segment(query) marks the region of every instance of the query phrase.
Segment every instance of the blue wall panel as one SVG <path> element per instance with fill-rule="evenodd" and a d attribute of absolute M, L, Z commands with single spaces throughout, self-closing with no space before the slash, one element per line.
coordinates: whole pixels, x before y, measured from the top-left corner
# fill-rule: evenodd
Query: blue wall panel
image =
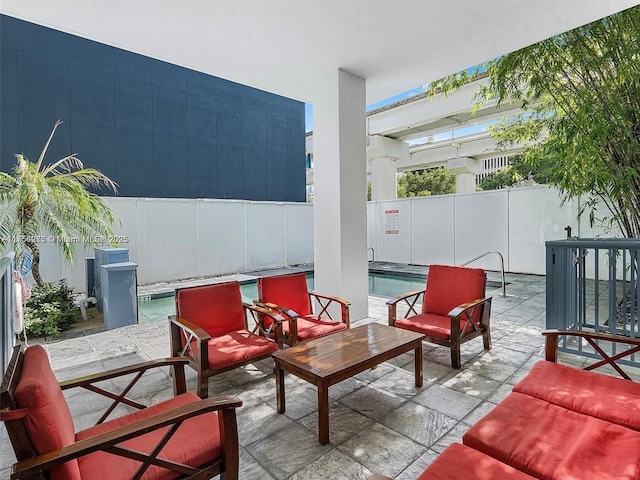
<path fill-rule="evenodd" d="M 184 92 L 159 89 L 153 89 L 153 133 L 154 182 L 156 196 L 170 198 L 187 198 L 188 191 L 186 167 L 187 154 L 186 141 L 186 98 Z"/>
<path fill-rule="evenodd" d="M 243 150 L 243 177 L 244 181 L 243 185 L 245 198 L 249 200 L 259 200 L 267 197 L 266 178 L 266 131 L 264 108 L 262 112 L 249 110 L 245 109 L 243 116 L 243 143 L 245 146 Z"/>
<path fill-rule="evenodd" d="M 37 160 L 57 119 L 67 122 L 65 126 L 59 129 L 49 147 L 45 161 L 51 163 L 66 155 L 79 152 L 72 152 L 70 141 L 69 80 L 68 69 L 63 65 L 49 61 L 41 61 L 18 55 L 17 62 L 18 86 L 19 152 L 10 152 L 11 154 L 22 153 L 29 159 L 33 161 Z"/>
<path fill-rule="evenodd" d="M 121 62 L 117 63 L 114 69 L 115 139 L 116 163 L 118 190 L 120 195 L 127 196 L 152 197 L 156 196 L 154 188 L 154 172 L 152 114 L 152 97 L 143 93 L 150 91 L 151 87 L 151 63 L 150 59 L 132 54 L 125 54 Z"/>
<path fill-rule="evenodd" d="M 114 120 L 114 85 L 112 75 L 108 76 L 98 72 L 71 70 L 69 76 L 70 115 L 69 128 L 71 143 L 70 153 L 78 153 L 78 157 L 86 167 L 90 167 L 95 163 L 95 159 L 100 159 L 100 171 L 110 178 L 116 178 Z M 85 95 L 86 91 L 93 91 L 96 95 Z M 66 130 L 64 125 L 59 127 L 60 131 Z M 107 194 L 113 194 L 108 189 L 103 192 Z"/>
<path fill-rule="evenodd" d="M 5 53 L 0 60 L 0 87 L 2 94 L 1 100 L 2 108 L 0 116 L 0 153 L 0 170 L 5 171 L 10 171 L 15 163 L 14 155 L 20 152 L 19 133 L 18 106 L 18 91 L 17 58 L 15 55 Z"/>
<path fill-rule="evenodd" d="M 217 156 L 216 147 L 216 105 L 214 100 L 202 97 L 187 96 L 187 138 L 188 164 L 187 168 L 188 176 L 188 197 L 193 198 L 208 197 L 217 198 L 217 181 L 216 160 Z"/>
<path fill-rule="evenodd" d="M 244 198 L 243 184 L 242 145 L 242 106 L 219 102 L 217 110 L 217 182 L 218 198 L 229 199 L 235 199 Z"/>
<path fill-rule="evenodd" d="M 222 198 L 283 201 L 305 201 L 304 104 L 293 100 L 9 17 L 0 15 L 0 79 L 2 90 L 0 117 L 0 170 L 11 171 L 15 153 L 24 153 L 32 160 L 37 159 L 56 119 L 64 121 L 51 145 L 47 159 L 53 161 L 70 153 L 76 153 L 86 166 L 99 169 L 119 184 L 118 195 L 146 197 Z"/>
<path fill-rule="evenodd" d="M 267 196 L 271 197 L 280 192 L 287 188 L 286 182 L 287 174 L 287 152 L 286 143 L 276 142 L 275 139 L 280 138 L 286 138 L 286 117 L 267 117 L 266 131 L 267 139 L 266 147 L 267 159 L 267 173 L 266 177 L 267 185 Z"/>

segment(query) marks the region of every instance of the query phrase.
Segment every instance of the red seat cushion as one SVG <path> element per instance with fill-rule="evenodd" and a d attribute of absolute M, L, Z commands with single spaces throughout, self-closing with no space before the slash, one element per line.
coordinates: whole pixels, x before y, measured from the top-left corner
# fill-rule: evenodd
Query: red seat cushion
<path fill-rule="evenodd" d="M 586 371 L 546 361 L 537 362 L 527 376 L 514 387 L 513 391 L 523 393 L 572 410 L 631 428 L 640 431 L 640 384 L 638 383 L 590 371 Z"/>
<path fill-rule="evenodd" d="M 474 449 L 468 447 L 459 443 L 453 443 L 443 451 L 429 467 L 416 480 L 500 480 L 504 479 L 513 480 L 530 480 L 534 478 Z"/>
<path fill-rule="evenodd" d="M 308 316 L 297 318 L 298 337 L 299 342 L 328 335 L 346 329 L 346 324 L 339 322 L 335 322 L 329 319 L 306 315 Z M 289 321 L 283 323 L 283 329 L 288 336 L 289 333 Z"/>
<path fill-rule="evenodd" d="M 177 313 L 179 317 L 183 318 L 199 326 L 213 337 L 217 337 L 224 334 L 246 328 L 243 303 L 239 285 L 237 281 L 182 289 L 177 291 L 176 296 Z"/>
<path fill-rule="evenodd" d="M 216 337 L 211 338 L 208 343 L 209 368 L 216 370 L 230 366 L 246 362 L 257 357 L 268 355 L 276 351 L 278 347 L 276 343 L 246 330 L 240 330 Z"/>
<path fill-rule="evenodd" d="M 485 294 L 485 273 L 482 269 L 441 265 L 430 265 L 428 272 L 422 312 L 443 316 L 447 316 L 452 309 L 464 303 L 483 298 Z M 474 320 L 479 321 L 479 310 Z"/>
<path fill-rule="evenodd" d="M 172 438 L 163 448 L 159 457 L 193 466 L 199 466 L 220 456 L 222 451 L 217 413 L 211 412 L 184 421 Z M 131 477 L 141 465 L 139 462 L 104 452 L 95 452 L 79 459 L 78 464 L 83 479 L 117 480 Z M 192 391 L 166 401 L 87 429 L 77 433 L 77 440 L 89 438 L 184 405 L 200 401 L 199 397 Z M 149 453 L 170 427 L 166 427 L 118 444 L 123 447 Z M 142 478 L 167 480 L 179 477 L 178 474 L 156 467 L 150 467 Z"/>
<path fill-rule="evenodd" d="M 306 276 L 304 273 L 285 275 L 259 278 L 258 285 L 259 301 L 266 303 L 273 303 L 292 310 L 301 316 L 309 315 L 313 313 L 308 291 Z"/>
<path fill-rule="evenodd" d="M 51 369 L 46 351 L 39 345 L 34 345 L 26 349 L 19 383 L 15 391 L 15 397 L 18 408 L 27 408 L 28 414 L 23 420 L 29 437 L 38 453 L 43 454 L 75 442 L 75 433 L 73 421 L 67 404 L 61 389 Z M 77 461 L 73 460 L 60 466 L 49 469 L 49 473 L 52 480 L 77 480 L 81 479 Z"/>
<path fill-rule="evenodd" d="M 463 439 L 464 444 L 528 474 L 543 479 L 590 479 L 607 480 L 638 479 L 640 474 L 640 432 L 635 431 L 597 418 L 578 413 L 521 393 L 513 392 L 464 434 Z"/>
<path fill-rule="evenodd" d="M 449 340 L 451 336 L 451 317 L 438 315 L 427 313 L 423 313 L 407 318 L 396 320 L 395 325 L 397 327 L 425 334 L 437 338 Z M 465 320 L 460 320 L 460 327 L 461 331 L 466 328 L 466 332 L 473 331 L 473 326 Z"/>

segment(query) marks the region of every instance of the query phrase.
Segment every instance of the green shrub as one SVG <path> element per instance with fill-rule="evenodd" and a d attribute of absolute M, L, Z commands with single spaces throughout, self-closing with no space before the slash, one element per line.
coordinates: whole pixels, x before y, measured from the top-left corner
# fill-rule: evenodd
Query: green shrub
<path fill-rule="evenodd" d="M 61 331 L 68 330 L 75 321 L 77 308 L 74 303 L 73 289 L 67 285 L 66 279 L 55 282 L 46 283 L 42 286 L 34 285 L 30 297 L 27 301 L 24 313 L 26 332 L 28 336 L 37 337 L 57 337 Z"/>

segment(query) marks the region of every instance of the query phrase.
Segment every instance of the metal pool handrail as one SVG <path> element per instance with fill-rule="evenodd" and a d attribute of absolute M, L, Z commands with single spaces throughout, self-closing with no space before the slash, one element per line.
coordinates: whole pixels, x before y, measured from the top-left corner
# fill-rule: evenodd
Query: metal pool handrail
<path fill-rule="evenodd" d="M 491 250 L 483 253 L 466 262 L 461 264 L 460 266 L 466 266 L 473 262 L 474 262 L 490 254 L 496 254 L 499 256 L 501 265 L 502 293 L 502 297 L 506 297 L 506 284 L 505 280 L 504 261 L 503 256 L 500 252 L 495 250 Z"/>

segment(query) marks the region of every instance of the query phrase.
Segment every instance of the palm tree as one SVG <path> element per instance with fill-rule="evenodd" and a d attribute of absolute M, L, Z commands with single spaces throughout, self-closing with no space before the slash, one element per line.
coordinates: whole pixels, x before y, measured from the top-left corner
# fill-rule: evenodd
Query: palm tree
<path fill-rule="evenodd" d="M 50 143 L 58 127 L 62 122 L 58 119 L 36 163 L 31 162 L 21 154 L 16 154 L 17 162 L 12 174 L 0 171 L 0 251 L 14 250 L 19 267 L 31 260 L 32 275 L 38 285 L 45 285 L 39 270 L 40 255 L 39 242 L 56 242 L 69 266 L 73 264 L 75 245 L 82 240 L 86 243 L 97 245 L 100 239 L 113 239 L 114 212 L 96 195 L 87 191 L 87 187 L 106 187 L 117 193 L 117 185 L 96 169 L 85 168 L 80 160 L 73 154 L 65 157 L 52 164 L 45 165 L 43 161 Z"/>

